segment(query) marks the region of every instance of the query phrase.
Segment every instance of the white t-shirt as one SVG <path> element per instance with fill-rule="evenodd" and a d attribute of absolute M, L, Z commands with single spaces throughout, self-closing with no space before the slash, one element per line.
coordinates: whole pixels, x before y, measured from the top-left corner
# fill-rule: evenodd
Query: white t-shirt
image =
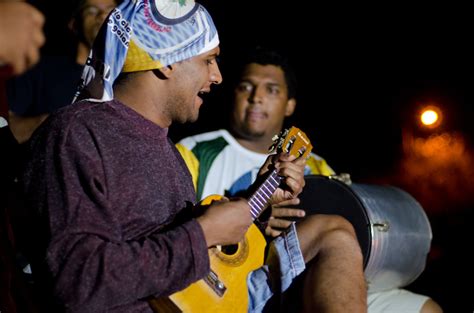
<path fill-rule="evenodd" d="M 6 119 L 0 116 L 0 128 L 2 128 L 8 125 L 8 123 Z"/>
<path fill-rule="evenodd" d="M 245 190 L 253 183 L 260 168 L 263 164 L 268 156 L 268 154 L 257 153 L 249 150 L 240 145 L 232 135 L 226 130 L 222 129 L 215 131 L 209 132 L 188 137 L 181 140 L 177 145 L 177 147 L 187 164 L 193 177 L 195 185 L 198 200 L 202 199 L 212 194 L 216 194 L 230 196 L 235 195 L 239 192 Z M 308 160 L 305 174 L 311 174 L 332 175 L 334 172 L 323 159 L 312 152 L 309 160 Z"/>

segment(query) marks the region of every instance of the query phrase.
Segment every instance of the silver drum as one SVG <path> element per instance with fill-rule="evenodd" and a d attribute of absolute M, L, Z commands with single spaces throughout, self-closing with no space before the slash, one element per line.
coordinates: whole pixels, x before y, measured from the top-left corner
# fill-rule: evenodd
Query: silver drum
<path fill-rule="evenodd" d="M 432 233 L 429 221 L 422 207 L 411 195 L 397 187 L 354 183 L 348 185 L 340 180 L 318 175 L 306 176 L 306 185 L 300 197 L 301 201 L 300 207 L 304 209 L 310 214 L 334 214 L 343 216 L 351 222 L 355 229 L 364 257 L 364 270 L 370 293 L 409 285 L 424 271 L 427 255 L 430 249 Z"/>

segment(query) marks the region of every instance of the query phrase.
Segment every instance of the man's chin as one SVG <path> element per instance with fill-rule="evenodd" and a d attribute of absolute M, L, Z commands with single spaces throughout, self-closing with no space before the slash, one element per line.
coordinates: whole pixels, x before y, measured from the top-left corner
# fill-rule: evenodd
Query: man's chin
<path fill-rule="evenodd" d="M 193 114 L 195 115 L 191 115 L 185 120 L 183 120 L 179 122 L 180 124 L 191 123 L 195 123 L 198 119 L 199 115 L 199 111 L 198 113 Z"/>
<path fill-rule="evenodd" d="M 241 132 L 244 137 L 249 138 L 260 138 L 265 136 L 265 131 L 260 130 L 252 128 L 246 128 Z"/>

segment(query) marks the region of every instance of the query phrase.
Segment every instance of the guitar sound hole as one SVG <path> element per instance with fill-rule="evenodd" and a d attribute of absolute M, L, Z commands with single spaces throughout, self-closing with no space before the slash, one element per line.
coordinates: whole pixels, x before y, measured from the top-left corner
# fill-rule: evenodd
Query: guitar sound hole
<path fill-rule="evenodd" d="M 231 255 L 236 253 L 238 249 L 238 244 L 233 244 L 235 245 L 230 245 L 222 246 L 221 248 L 221 252 L 228 255 Z"/>

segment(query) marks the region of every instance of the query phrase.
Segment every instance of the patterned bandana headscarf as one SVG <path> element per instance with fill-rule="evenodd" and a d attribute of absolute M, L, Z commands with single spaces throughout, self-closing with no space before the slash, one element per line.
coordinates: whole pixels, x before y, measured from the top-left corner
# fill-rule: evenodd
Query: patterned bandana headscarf
<path fill-rule="evenodd" d="M 211 17 L 205 8 L 192 0 L 125 0 L 122 4 L 113 10 L 106 20 L 97 36 L 83 72 L 80 86 L 73 102 L 83 99 L 96 99 L 105 101 L 113 99 L 113 83 L 121 72 L 131 72 L 158 69 L 193 57 L 211 50 L 218 46 L 219 42 L 217 31 Z"/>

